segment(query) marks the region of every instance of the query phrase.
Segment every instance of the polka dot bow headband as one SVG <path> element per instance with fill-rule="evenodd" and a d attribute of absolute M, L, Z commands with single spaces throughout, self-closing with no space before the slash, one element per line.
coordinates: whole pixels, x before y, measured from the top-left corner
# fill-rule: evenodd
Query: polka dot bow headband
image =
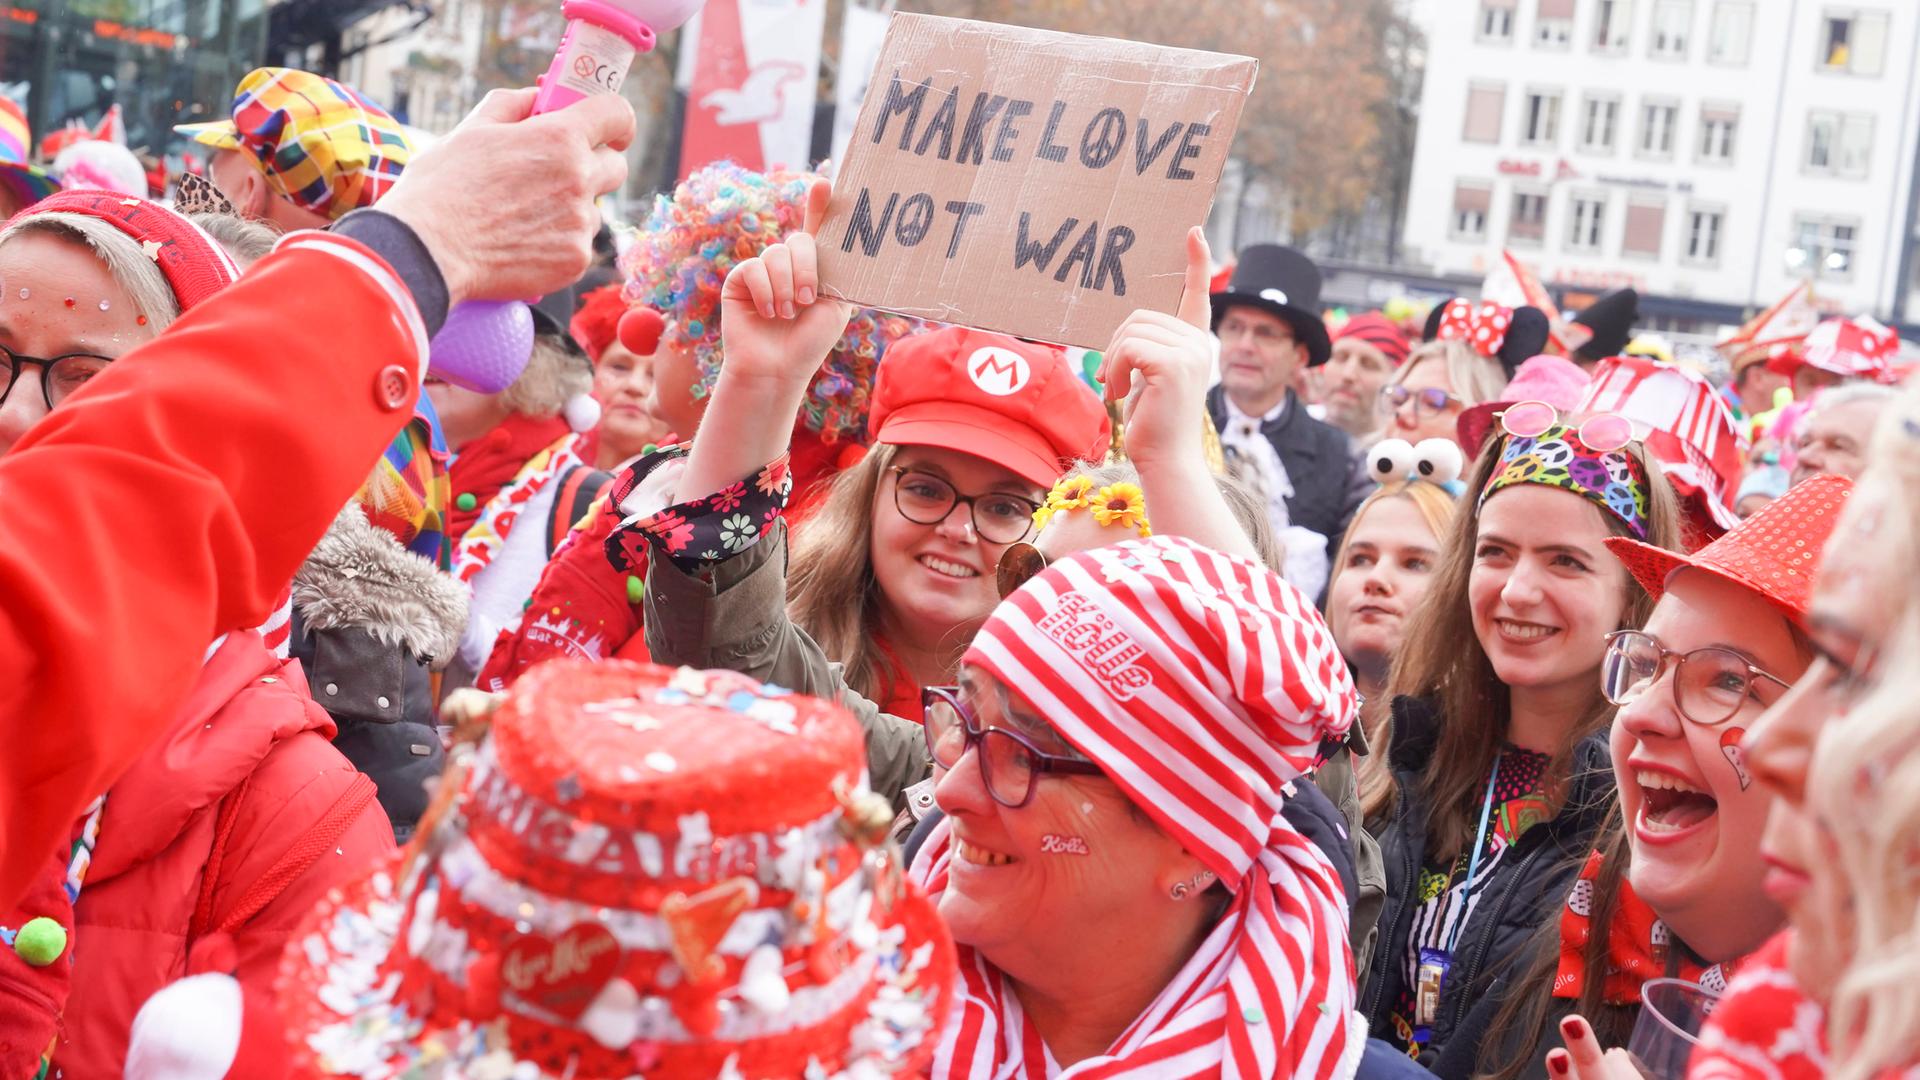
<path fill-rule="evenodd" d="M 1496 358 L 1505 340 L 1513 319 L 1513 310 L 1487 300 L 1477 304 L 1462 298 L 1456 298 L 1448 303 L 1443 310 L 1436 336 L 1440 340 L 1462 340 L 1483 357 Z"/>

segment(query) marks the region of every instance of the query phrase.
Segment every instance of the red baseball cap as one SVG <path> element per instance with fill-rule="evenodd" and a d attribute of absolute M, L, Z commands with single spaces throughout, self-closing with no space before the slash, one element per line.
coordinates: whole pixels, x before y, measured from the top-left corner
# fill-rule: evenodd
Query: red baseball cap
<path fill-rule="evenodd" d="M 1106 407 L 1068 363 L 1062 349 L 965 327 L 951 327 L 901 340 L 890 348 L 876 379 L 868 431 L 875 443 L 940 447 L 995 461 L 1042 488 L 1052 486 L 1074 459 L 1103 460 L 1111 436 Z"/>

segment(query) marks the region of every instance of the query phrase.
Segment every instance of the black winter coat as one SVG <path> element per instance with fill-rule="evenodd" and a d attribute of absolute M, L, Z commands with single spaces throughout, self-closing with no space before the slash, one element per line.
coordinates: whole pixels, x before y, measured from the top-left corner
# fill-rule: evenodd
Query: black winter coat
<path fill-rule="evenodd" d="M 1295 493 L 1285 499 L 1291 523 L 1326 536 L 1331 559 L 1357 507 L 1376 487 L 1363 461 L 1354 455 L 1344 432 L 1310 416 L 1304 404 L 1289 390 L 1287 407 L 1278 419 L 1263 426 L 1261 432 L 1273 446 L 1286 470 Z M 1224 389 L 1216 385 L 1207 396 L 1207 408 L 1216 427 L 1223 429 L 1227 419 Z"/>
<path fill-rule="evenodd" d="M 1513 849 L 1499 861 L 1464 930 L 1443 988 L 1439 1012 L 1420 1064 L 1432 1069 L 1443 1055 L 1450 1061 L 1478 1062 L 1478 1047 L 1448 1045 L 1456 1034 L 1471 1041 L 1478 1039 L 1514 961 L 1524 961 L 1536 931 L 1548 920 L 1557 919 L 1567 891 L 1603 825 L 1615 788 L 1606 736 L 1598 732 L 1574 748 L 1568 797 L 1555 817 L 1526 831 Z M 1428 813 L 1418 781 L 1435 745 L 1442 718 L 1430 700 L 1401 697 L 1392 702 L 1391 765 L 1398 791 L 1392 820 L 1379 835 L 1386 872 L 1386 896 L 1368 992 L 1360 1007 L 1375 1037 L 1391 1038 L 1391 1014 L 1405 985 L 1403 957 L 1418 902 L 1420 868 L 1426 860 Z M 1477 1023 L 1463 1022 L 1477 1005 Z"/>

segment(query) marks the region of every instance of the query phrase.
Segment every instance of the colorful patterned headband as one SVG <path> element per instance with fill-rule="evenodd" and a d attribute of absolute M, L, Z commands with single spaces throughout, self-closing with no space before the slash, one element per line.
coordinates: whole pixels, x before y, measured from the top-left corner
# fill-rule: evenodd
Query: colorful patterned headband
<path fill-rule="evenodd" d="M 1142 540 L 1152 536 L 1146 513 L 1143 492 L 1137 484 L 1124 482 L 1107 485 L 1095 492 L 1092 479 L 1083 474 L 1061 479 L 1050 492 L 1044 505 L 1034 512 L 1036 529 L 1044 529 L 1054 514 L 1072 510 L 1091 510 L 1098 524 L 1104 527 L 1117 526 L 1135 529 Z"/>
<path fill-rule="evenodd" d="M 1586 447 L 1575 430 L 1559 423 L 1536 436 L 1507 436 L 1501 450 L 1501 467 L 1493 474 L 1479 498 L 1476 513 L 1497 490 L 1529 482 L 1559 488 L 1587 498 L 1622 522 L 1636 539 L 1647 540 L 1650 484 L 1643 464 L 1625 449 L 1598 452 Z"/>

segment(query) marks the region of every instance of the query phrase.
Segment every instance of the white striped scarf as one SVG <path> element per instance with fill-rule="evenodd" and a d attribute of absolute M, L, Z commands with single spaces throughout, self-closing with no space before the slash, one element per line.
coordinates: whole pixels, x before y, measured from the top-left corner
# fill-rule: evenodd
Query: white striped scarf
<path fill-rule="evenodd" d="M 1344 735 L 1358 708 L 1354 687 L 1326 626 L 1308 598 L 1263 568 L 1175 538 L 1158 537 L 1082 553 L 1057 562 L 998 607 L 965 658 L 1023 698 L 1235 893 L 1232 904 L 1196 954 L 1106 1054 L 1061 1070 L 1024 1018 L 1003 977 L 969 947 L 959 948 L 962 983 L 932 1072 L 935 1077 L 974 1080 L 1052 1077 L 1298 1077 L 1337 1080 L 1354 1074 L 1367 1030 L 1357 1015 L 1345 896 L 1330 860 L 1280 816 L 1281 788 L 1308 768 L 1323 737 Z M 914 875 L 935 899 L 947 887 L 951 826 L 943 821 L 914 865 Z M 1061 632 L 1058 613 L 1078 602 L 1098 613 L 1077 634 Z M 1116 667 L 1140 669 L 1130 684 L 1114 682 Z"/>

